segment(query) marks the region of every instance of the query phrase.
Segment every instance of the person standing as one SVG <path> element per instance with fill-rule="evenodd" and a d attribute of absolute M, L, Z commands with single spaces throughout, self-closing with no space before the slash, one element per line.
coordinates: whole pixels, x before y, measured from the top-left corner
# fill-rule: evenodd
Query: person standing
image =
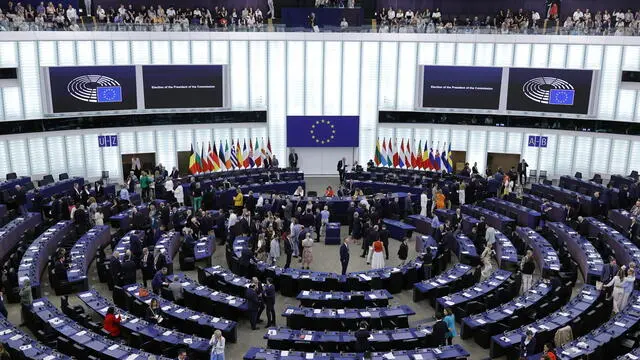
<path fill-rule="evenodd" d="M 522 273 L 522 289 L 521 293 L 525 293 L 531 288 L 532 284 L 533 277 L 533 273 L 535 270 L 535 265 L 533 257 L 533 252 L 528 249 L 526 255 L 522 259 L 520 266 L 520 269 Z"/>
<path fill-rule="evenodd" d="M 266 308 L 267 319 L 267 323 L 266 327 L 276 326 L 275 301 L 275 286 L 273 285 L 273 281 L 269 276 L 266 280 L 266 283 L 263 289 L 264 304 Z"/>
<path fill-rule="evenodd" d="M 635 270 L 634 268 L 630 268 L 626 270 L 626 276 L 623 283 L 623 290 L 624 290 L 622 302 L 622 308 L 625 308 L 627 305 L 634 288 L 635 278 Z"/>
<path fill-rule="evenodd" d="M 268 15 L 270 19 L 274 19 L 275 17 L 275 13 L 273 0 L 269 0 L 267 1 L 268 9 L 267 15 Z"/>
<path fill-rule="evenodd" d="M 19 185 L 15 185 L 15 193 L 13 197 L 14 200 L 19 212 L 24 217 L 27 213 L 26 206 L 25 208 L 26 202 L 26 193 L 23 187 Z"/>
<path fill-rule="evenodd" d="M 526 359 L 531 355 L 535 354 L 536 348 L 536 343 L 533 332 L 529 328 L 523 337 L 521 341 L 520 348 L 520 359 Z"/>
<path fill-rule="evenodd" d="M 294 148 L 292 148 L 290 153 L 289 156 L 289 167 L 295 170 L 298 168 L 298 154 L 296 153 Z"/>
<path fill-rule="evenodd" d="M 221 331 L 217 329 L 212 336 L 208 345 L 212 346 L 210 360 L 224 360 L 224 355 L 226 340 L 222 335 Z"/>
<path fill-rule="evenodd" d="M 30 279 L 24 279 L 23 285 L 19 292 L 21 307 L 21 317 L 22 325 L 24 325 L 26 321 L 27 315 L 31 306 L 32 306 L 33 300 L 31 284 Z"/>
<path fill-rule="evenodd" d="M 443 320 L 447 326 L 448 331 L 447 332 L 445 336 L 447 345 L 452 345 L 453 339 L 457 334 L 456 328 L 455 325 L 455 317 L 451 309 L 452 308 L 446 308 L 444 311 L 444 316 Z"/>
<path fill-rule="evenodd" d="M 293 253 L 294 246 L 292 236 L 292 234 L 286 235 L 286 232 L 285 234 L 284 249 L 286 257 L 286 262 L 284 266 L 285 269 L 289 268 L 290 266 Z"/>
<path fill-rule="evenodd" d="M 423 216 L 427 216 L 427 211 L 428 203 L 429 199 L 428 198 L 427 192 L 428 191 L 424 190 L 421 195 L 420 198 L 420 202 L 421 210 L 420 215 Z"/>
<path fill-rule="evenodd" d="M 180 181 L 178 180 L 176 181 L 177 185 L 178 186 L 174 189 L 173 194 L 179 207 L 185 206 L 184 205 L 184 190 L 182 185 Z"/>
<path fill-rule="evenodd" d="M 149 190 L 150 186 L 149 185 L 150 179 L 146 171 L 142 171 L 141 173 L 140 180 L 140 186 L 142 194 L 142 200 L 145 202 L 149 201 Z"/>
<path fill-rule="evenodd" d="M 252 283 L 247 289 L 245 295 L 246 300 L 247 298 L 248 305 L 248 309 L 251 327 L 252 330 L 257 330 L 258 328 L 256 325 L 257 321 L 257 317 L 259 305 L 259 301 L 258 296 L 256 290 L 256 284 Z"/>
<path fill-rule="evenodd" d="M 433 326 L 432 330 L 432 334 L 433 342 L 432 347 L 446 346 L 446 335 L 448 331 L 448 328 L 446 324 L 443 320 L 443 314 L 438 311 L 435 316 L 436 318 L 436 322 Z"/>
<path fill-rule="evenodd" d="M 311 237 L 311 233 L 307 232 L 305 239 L 302 242 L 303 251 L 302 252 L 302 269 L 305 269 L 305 265 L 306 265 L 306 269 L 309 270 L 309 266 L 313 261 L 313 254 L 312 249 L 314 242 L 312 238 Z"/>
<path fill-rule="evenodd" d="M 151 256 L 147 247 L 142 248 L 142 256 L 140 262 L 140 266 L 142 274 L 144 287 L 147 288 L 148 281 L 153 279 L 154 271 L 153 256 Z"/>
<path fill-rule="evenodd" d="M 401 261 L 399 265 L 399 266 L 403 266 L 405 263 L 408 256 L 408 247 L 407 242 L 408 238 L 404 237 L 401 244 L 400 244 L 398 252 L 398 257 Z M 386 252 L 386 247 L 385 250 Z"/>
<path fill-rule="evenodd" d="M 343 241 L 343 243 L 340 247 L 340 260 L 342 268 L 342 272 L 341 273 L 342 275 L 346 275 L 348 265 L 350 257 L 350 254 L 348 244 L 350 240 L 350 237 L 346 237 Z"/>
<path fill-rule="evenodd" d="M 273 237 L 270 242 L 268 263 L 275 266 L 280 256 L 280 244 L 278 240 L 277 236 L 273 236 Z"/>
<path fill-rule="evenodd" d="M 347 169 L 346 159 L 344 156 L 342 159 L 338 161 L 337 166 L 337 170 L 339 174 L 339 179 L 341 184 L 344 183 L 345 177 L 346 167 Z"/>
<path fill-rule="evenodd" d="M 371 261 L 372 269 L 382 269 L 385 265 L 385 260 L 384 247 L 382 242 L 378 239 L 373 242 L 372 246 L 370 249 L 373 253 Z"/>
<path fill-rule="evenodd" d="M 613 312 L 616 314 L 620 312 L 623 308 L 624 289 L 623 285 L 625 281 L 625 270 L 621 268 L 618 272 L 616 276 L 613 277 L 608 283 L 604 284 L 604 287 L 609 287 L 613 286 L 612 299 L 613 297 Z"/>
<path fill-rule="evenodd" d="M 200 182 L 196 182 L 192 194 L 192 195 L 194 214 L 197 213 L 200 208 L 202 204 L 202 191 Z"/>
<path fill-rule="evenodd" d="M 527 169 L 529 165 L 526 163 L 525 159 L 523 159 L 518 163 L 517 170 L 518 176 L 520 183 L 524 185 L 525 184 L 527 183 Z"/>
<path fill-rule="evenodd" d="M 359 328 L 354 334 L 356 341 L 356 352 L 364 354 L 365 359 L 369 357 L 369 348 L 370 350 L 369 338 L 371 337 L 371 333 L 368 329 L 368 324 L 364 321 L 359 322 Z"/>
<path fill-rule="evenodd" d="M 389 229 L 388 231 L 384 222 L 381 226 L 381 230 L 379 231 L 378 236 L 384 247 L 385 256 L 386 260 L 389 260 L 389 240 L 390 234 Z"/>

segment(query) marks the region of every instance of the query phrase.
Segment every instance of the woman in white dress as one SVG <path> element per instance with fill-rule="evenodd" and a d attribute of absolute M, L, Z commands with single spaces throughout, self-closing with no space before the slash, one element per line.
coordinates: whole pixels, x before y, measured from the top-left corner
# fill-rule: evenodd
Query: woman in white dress
<path fill-rule="evenodd" d="M 481 261 L 483 265 L 481 272 L 481 276 L 480 281 L 484 281 L 484 280 L 488 279 L 492 272 L 493 267 L 491 259 L 494 253 L 493 247 L 493 243 L 486 246 L 481 255 Z"/>
<path fill-rule="evenodd" d="M 620 269 L 617 274 L 610 282 L 604 285 L 605 287 L 609 287 L 613 286 L 612 299 L 613 297 L 613 312 L 617 314 L 622 310 L 623 305 L 624 291 L 623 284 L 625 280 L 625 269 Z"/>
<path fill-rule="evenodd" d="M 420 197 L 421 212 L 420 213 L 421 216 L 427 216 L 428 197 L 426 191 L 427 190 L 424 190 Z"/>
<path fill-rule="evenodd" d="M 270 264 L 275 265 L 280 256 L 280 244 L 277 236 L 273 236 L 273 237 L 270 243 L 269 262 Z"/>
<path fill-rule="evenodd" d="M 377 239 L 373 244 L 372 246 L 373 254 L 371 262 L 372 268 L 373 269 L 377 269 L 384 268 L 385 264 L 385 261 L 384 246 L 381 240 Z"/>
<path fill-rule="evenodd" d="M 174 191 L 174 197 L 176 198 L 176 202 L 180 205 L 178 206 L 184 206 L 184 191 L 182 186 L 180 182 L 178 180 L 177 186 Z"/>

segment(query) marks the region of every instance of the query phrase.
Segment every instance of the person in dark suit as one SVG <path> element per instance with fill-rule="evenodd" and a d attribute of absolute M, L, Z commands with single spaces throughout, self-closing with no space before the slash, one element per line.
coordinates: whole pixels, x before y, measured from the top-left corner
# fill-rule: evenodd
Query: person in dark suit
<path fill-rule="evenodd" d="M 337 166 L 337 170 L 339 174 L 340 183 L 343 183 L 345 179 L 344 179 L 347 166 L 345 157 L 342 158 L 342 159 L 338 161 Z"/>
<path fill-rule="evenodd" d="M 521 340 L 520 347 L 520 359 L 526 359 L 530 356 L 535 354 L 536 348 L 536 343 L 533 332 L 531 330 L 527 330 L 525 334 Z"/>
<path fill-rule="evenodd" d="M 263 298 L 264 304 L 266 308 L 267 318 L 267 323 L 266 327 L 276 326 L 275 301 L 275 286 L 273 285 L 273 281 L 269 276 L 266 280 L 266 283 L 263 289 Z"/>
<path fill-rule="evenodd" d="M 163 286 L 168 284 L 166 276 L 167 274 L 167 269 L 168 268 L 164 267 L 160 270 L 159 270 L 155 273 L 151 283 L 153 292 L 157 295 L 159 295 L 162 287 Z"/>
<path fill-rule="evenodd" d="M 67 281 L 67 265 L 65 261 L 65 256 L 63 255 L 55 262 L 54 269 L 57 281 Z"/>
<path fill-rule="evenodd" d="M 632 217 L 629 232 L 629 237 L 632 242 L 637 242 L 640 235 L 640 223 L 638 223 L 637 218 L 638 217 Z"/>
<path fill-rule="evenodd" d="M 179 178 L 179 172 L 177 168 L 175 167 L 173 167 L 171 174 L 170 172 L 170 177 L 173 179 L 175 179 Z"/>
<path fill-rule="evenodd" d="M 252 283 L 247 289 L 245 295 L 246 300 L 247 298 L 249 316 L 250 320 L 251 328 L 253 331 L 258 329 L 257 325 L 256 327 L 258 310 L 260 303 L 256 290 L 256 284 Z"/>
<path fill-rule="evenodd" d="M 104 187 L 102 181 L 97 181 L 96 183 L 95 181 L 94 187 L 95 197 L 98 202 L 103 201 L 105 197 L 104 191 Z"/>
<path fill-rule="evenodd" d="M 142 251 L 142 255 L 140 259 L 140 268 L 142 273 L 144 286 L 147 287 L 148 281 L 153 279 L 154 271 L 153 256 L 149 253 L 148 248 L 144 247 Z"/>
<path fill-rule="evenodd" d="M 290 153 L 289 156 L 289 167 L 293 169 L 297 169 L 298 167 L 298 154 L 296 153 L 294 148 L 292 148 Z"/>
<path fill-rule="evenodd" d="M 354 334 L 356 341 L 356 352 L 364 354 L 364 358 L 368 358 L 370 349 L 369 338 L 371 336 L 371 332 L 368 329 L 368 324 L 364 321 L 359 322 L 359 328 Z"/>
<path fill-rule="evenodd" d="M 114 251 L 109 261 L 109 267 L 112 279 L 114 285 L 118 285 L 120 284 L 121 274 L 121 262 L 119 258 L 120 253 L 118 251 Z"/>
<path fill-rule="evenodd" d="M 130 238 L 130 251 L 133 257 L 132 260 L 136 261 L 141 258 L 140 257 L 142 254 L 142 245 L 141 240 L 136 236 L 134 236 Z"/>
<path fill-rule="evenodd" d="M 600 192 L 595 192 L 591 198 L 590 205 L 591 205 L 592 213 L 591 215 L 595 217 L 601 214 L 601 213 Z"/>
<path fill-rule="evenodd" d="M 343 242 L 343 243 L 340 247 L 340 260 L 342 268 L 342 272 L 341 273 L 342 275 L 346 275 L 348 264 L 349 264 L 350 254 L 348 245 L 350 241 L 350 237 L 346 237 Z"/>
<path fill-rule="evenodd" d="M 354 220 L 354 214 L 356 210 L 355 207 L 355 203 L 351 201 L 347 209 L 347 217 L 348 229 L 348 233 L 351 234 L 352 232 Z"/>
<path fill-rule="evenodd" d="M 383 244 L 385 250 L 386 260 L 389 260 L 389 250 L 388 245 L 389 247 L 389 241 L 390 233 L 385 224 L 383 223 L 381 227 L 381 229 L 378 234 L 380 240 Z"/>
<path fill-rule="evenodd" d="M 439 310 L 436 314 L 436 322 L 433 326 L 432 331 L 433 344 L 432 345 L 433 347 L 446 346 L 446 333 L 448 332 L 448 328 L 446 324 L 443 320 L 443 315 Z"/>
<path fill-rule="evenodd" d="M 73 199 L 74 203 L 82 203 L 82 190 L 79 185 L 78 183 L 74 183 L 73 186 L 73 190 L 71 195 Z"/>
<path fill-rule="evenodd" d="M 1 284 L 0 287 L 0 314 L 1 314 L 6 318 L 8 317 L 8 313 L 4 303 L 4 298 L 3 291 L 4 293 L 4 289 Z"/>
<path fill-rule="evenodd" d="M 287 235 L 284 241 L 284 250 L 286 257 L 286 262 L 284 266 L 285 269 L 289 268 L 290 266 L 292 256 L 293 252 L 293 245 L 290 233 L 289 235 Z"/>
<path fill-rule="evenodd" d="M 125 285 L 136 284 L 136 273 L 137 267 L 132 254 L 129 250 L 126 252 L 125 259 L 121 265 L 122 277 L 122 284 Z"/>
<path fill-rule="evenodd" d="M 154 257 L 153 262 L 155 271 L 159 271 L 160 270 L 166 266 L 166 252 L 165 248 L 160 250 L 156 249 L 154 251 Z"/>
<path fill-rule="evenodd" d="M 27 214 L 27 211 L 25 206 L 26 204 L 26 192 L 22 186 L 16 184 L 15 189 L 15 194 L 13 195 L 13 199 L 19 212 L 23 216 Z"/>
<path fill-rule="evenodd" d="M 171 224 L 171 214 L 170 207 L 163 202 L 161 203 L 160 204 L 160 212 L 159 210 L 160 216 L 160 225 L 166 227 L 164 228 L 169 229 Z"/>

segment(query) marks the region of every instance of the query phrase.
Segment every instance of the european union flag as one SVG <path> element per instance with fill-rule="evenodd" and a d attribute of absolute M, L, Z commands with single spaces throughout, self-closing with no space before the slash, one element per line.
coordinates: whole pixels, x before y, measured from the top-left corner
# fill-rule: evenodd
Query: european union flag
<path fill-rule="evenodd" d="M 359 147 L 359 116 L 287 116 L 287 147 Z"/>
<path fill-rule="evenodd" d="M 549 105 L 573 105 L 574 103 L 575 90 L 551 89 L 549 95 Z"/>
<path fill-rule="evenodd" d="M 114 86 L 110 87 L 97 87 L 97 103 L 112 102 L 122 102 L 122 88 L 119 86 Z"/>

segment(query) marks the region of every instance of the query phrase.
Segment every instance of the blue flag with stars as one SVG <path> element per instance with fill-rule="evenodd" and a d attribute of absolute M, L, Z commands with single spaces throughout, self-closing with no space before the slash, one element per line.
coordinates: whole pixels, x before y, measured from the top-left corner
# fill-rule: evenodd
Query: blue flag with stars
<path fill-rule="evenodd" d="M 359 116 L 287 116 L 287 147 L 359 147 Z"/>
<path fill-rule="evenodd" d="M 107 87 L 97 87 L 97 102 L 101 103 L 104 102 L 122 102 L 122 88 L 119 86 L 111 86 Z"/>

